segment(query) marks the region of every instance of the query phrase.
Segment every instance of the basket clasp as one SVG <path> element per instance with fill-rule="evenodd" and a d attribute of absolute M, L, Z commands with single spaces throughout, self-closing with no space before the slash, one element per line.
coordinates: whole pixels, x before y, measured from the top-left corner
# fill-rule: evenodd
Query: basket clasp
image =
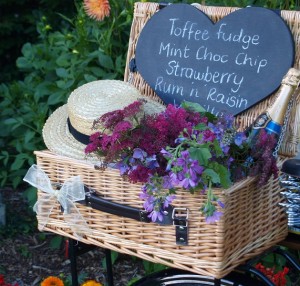
<path fill-rule="evenodd" d="M 188 227 L 189 209 L 187 208 L 174 208 L 172 213 L 173 225 L 175 226 L 176 244 L 179 245 L 188 245 Z"/>

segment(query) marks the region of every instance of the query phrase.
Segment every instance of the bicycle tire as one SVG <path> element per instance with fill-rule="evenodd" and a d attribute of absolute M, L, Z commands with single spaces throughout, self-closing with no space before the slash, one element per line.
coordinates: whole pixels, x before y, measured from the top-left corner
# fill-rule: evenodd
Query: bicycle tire
<path fill-rule="evenodd" d="M 134 286 L 174 286 L 178 285 L 185 286 L 255 286 L 265 286 L 262 282 L 252 278 L 244 273 L 232 273 L 221 279 L 216 279 L 210 276 L 205 276 L 196 274 L 186 271 L 185 271 L 172 268 L 154 273 L 142 278 L 131 285 Z"/>

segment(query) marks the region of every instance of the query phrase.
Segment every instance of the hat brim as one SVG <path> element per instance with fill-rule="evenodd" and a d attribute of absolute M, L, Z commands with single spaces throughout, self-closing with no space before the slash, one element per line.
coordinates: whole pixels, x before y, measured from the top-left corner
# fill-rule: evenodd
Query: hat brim
<path fill-rule="evenodd" d="M 75 159 L 80 160 L 85 160 L 95 162 L 100 161 L 94 156 L 86 156 L 84 151 L 86 146 L 75 139 L 69 131 L 67 122 L 68 116 L 67 107 L 67 103 L 54 111 L 50 117 L 47 120 L 43 128 L 43 136 L 44 142 L 48 149 L 56 154 L 61 155 Z"/>

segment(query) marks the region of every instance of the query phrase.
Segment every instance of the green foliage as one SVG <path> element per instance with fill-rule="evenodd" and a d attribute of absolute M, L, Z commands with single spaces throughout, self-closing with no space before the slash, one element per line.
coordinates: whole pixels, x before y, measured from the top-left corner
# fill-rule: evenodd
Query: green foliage
<path fill-rule="evenodd" d="M 26 258 L 28 258 L 32 256 L 32 252 L 30 250 L 27 245 L 23 244 L 25 245 L 21 245 L 18 247 L 18 251 L 21 255 L 22 256 Z"/>
<path fill-rule="evenodd" d="M 53 31 L 45 16 L 36 24 L 40 40 L 36 43 L 25 43 L 22 48 L 22 56 L 17 59 L 17 66 L 24 76 L 24 80 L 0 85 L 1 100 L 0 105 L 1 113 L 0 118 L 3 126 L 0 130 L 0 186 L 9 185 L 16 189 L 19 185 L 29 166 L 34 163 L 35 159 L 33 154 L 34 150 L 40 150 L 45 148 L 42 137 L 42 128 L 48 116 L 59 106 L 65 103 L 71 91 L 85 83 L 99 79 L 123 79 L 132 14 L 133 1 L 118 2 L 112 0 L 111 7 L 111 17 L 102 22 L 97 22 L 87 17 L 80 3 L 76 5 L 78 14 L 72 19 L 61 15 L 57 17 L 69 24 L 62 25 L 61 30 Z M 32 190 L 26 193 L 32 199 Z"/>
<path fill-rule="evenodd" d="M 64 240 L 65 239 L 61 236 L 55 235 L 50 241 L 50 248 L 53 249 L 60 249 Z"/>
<path fill-rule="evenodd" d="M 149 261 L 143 260 L 143 264 L 145 272 L 145 274 L 146 276 L 154 272 L 162 271 L 163 270 L 167 269 L 168 267 L 164 265 L 156 263 L 153 263 Z"/>
<path fill-rule="evenodd" d="M 74 14 L 75 8 L 72 0 L 61 1 L 57 0 L 48 1 L 42 0 L 9 0 L 11 1 L 0 0 L 0 15 L 1 19 L 0 24 L 0 36 L 1 40 L 0 45 L 0 61 L 1 67 L 0 82 L 7 82 L 12 80 L 21 78 L 21 73 L 16 68 L 15 62 L 18 56 L 20 56 L 20 51 L 23 44 L 28 41 L 35 41 L 38 35 L 36 31 L 35 24 L 36 22 L 42 14 L 47 15 L 54 25 L 58 26 L 62 24 L 56 13 L 59 11 L 65 14 L 70 15 Z"/>

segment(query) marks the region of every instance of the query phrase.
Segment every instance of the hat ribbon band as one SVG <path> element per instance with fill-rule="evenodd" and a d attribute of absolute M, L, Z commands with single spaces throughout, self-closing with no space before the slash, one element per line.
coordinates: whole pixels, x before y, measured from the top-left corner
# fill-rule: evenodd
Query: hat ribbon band
<path fill-rule="evenodd" d="M 69 131 L 76 140 L 81 143 L 85 145 L 88 145 L 90 143 L 89 136 L 80 132 L 74 128 L 74 127 L 71 123 L 69 118 L 68 117 L 67 122 Z"/>

